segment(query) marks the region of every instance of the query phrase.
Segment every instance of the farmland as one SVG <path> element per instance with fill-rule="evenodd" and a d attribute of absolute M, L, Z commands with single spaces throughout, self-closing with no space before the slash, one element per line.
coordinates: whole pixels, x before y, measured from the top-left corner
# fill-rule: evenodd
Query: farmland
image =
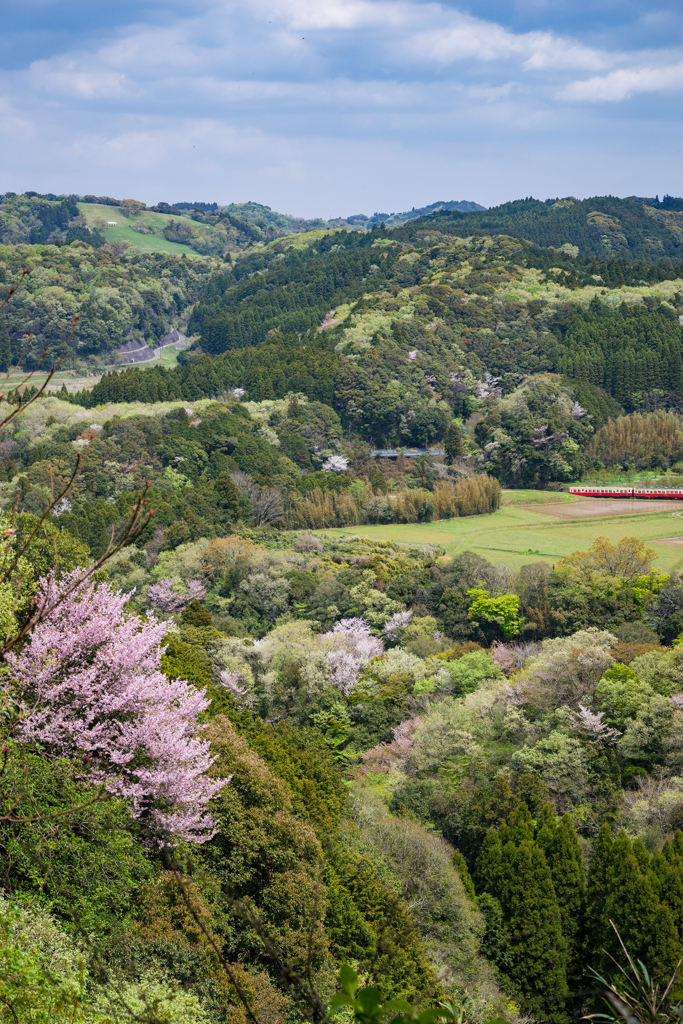
<path fill-rule="evenodd" d="M 493 563 L 507 562 L 513 569 L 531 561 L 555 562 L 578 549 L 587 549 L 598 536 L 604 536 L 614 543 L 626 536 L 635 536 L 654 546 L 658 556 L 656 566 L 665 571 L 683 568 L 683 507 L 683 503 L 666 502 L 666 507 L 630 500 L 620 505 L 605 499 L 576 500 L 566 494 L 527 490 L 523 491 L 505 491 L 503 506 L 492 515 L 461 518 L 421 524 L 390 525 L 353 527 L 324 532 L 328 535 L 353 534 L 411 544 L 441 546 L 449 558 L 470 549 Z"/>

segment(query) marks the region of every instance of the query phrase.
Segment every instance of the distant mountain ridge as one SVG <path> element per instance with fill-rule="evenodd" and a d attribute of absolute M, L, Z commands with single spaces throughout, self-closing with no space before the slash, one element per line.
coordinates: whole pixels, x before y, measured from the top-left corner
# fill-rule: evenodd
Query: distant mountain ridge
<path fill-rule="evenodd" d="M 559 249 L 570 255 L 596 256 L 603 259 L 624 258 L 630 261 L 676 264 L 683 262 L 683 199 L 665 195 L 663 200 L 633 197 L 623 199 L 612 196 L 593 197 L 583 200 L 569 197 L 540 201 L 530 197 L 473 213 L 442 210 L 411 221 L 400 230 L 407 232 L 406 239 L 430 226 L 444 234 L 461 237 L 506 235 L 529 241 L 545 249 Z"/>

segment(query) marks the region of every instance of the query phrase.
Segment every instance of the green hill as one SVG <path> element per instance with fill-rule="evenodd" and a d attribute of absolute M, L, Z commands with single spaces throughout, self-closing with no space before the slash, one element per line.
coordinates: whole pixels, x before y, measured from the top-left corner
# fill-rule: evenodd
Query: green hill
<path fill-rule="evenodd" d="M 516 201 L 475 213 L 439 212 L 411 223 L 405 229 L 407 239 L 431 225 L 443 233 L 463 237 L 503 234 L 525 239 L 543 247 L 565 248 L 575 246 L 582 255 L 594 255 L 602 258 L 621 257 L 632 260 L 683 262 L 683 201 L 667 197 L 661 202 L 633 197 L 627 199 L 605 196 L 580 200 L 570 197 L 542 202 L 531 198 Z"/>

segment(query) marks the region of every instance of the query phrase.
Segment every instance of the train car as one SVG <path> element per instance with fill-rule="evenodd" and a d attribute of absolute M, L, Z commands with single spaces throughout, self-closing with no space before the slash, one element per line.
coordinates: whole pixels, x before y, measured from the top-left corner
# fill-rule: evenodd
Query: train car
<path fill-rule="evenodd" d="M 605 486 L 598 486 L 583 485 L 569 488 L 569 493 L 585 497 L 614 498 L 631 498 L 635 495 L 632 487 Z"/>
<path fill-rule="evenodd" d="M 662 499 L 667 500 L 683 500 L 683 489 L 677 488 L 657 488 L 637 487 L 599 486 L 582 485 L 569 487 L 569 494 L 585 497 L 610 498 Z"/>

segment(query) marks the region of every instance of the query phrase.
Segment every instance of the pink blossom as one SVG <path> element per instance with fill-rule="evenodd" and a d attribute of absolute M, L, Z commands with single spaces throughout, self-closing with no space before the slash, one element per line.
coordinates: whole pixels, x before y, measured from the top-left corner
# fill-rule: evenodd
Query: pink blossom
<path fill-rule="evenodd" d="M 108 584 L 87 583 L 70 594 L 40 621 L 21 653 L 7 655 L 12 687 L 25 708 L 18 727 L 19 741 L 38 744 L 53 754 L 88 762 L 87 780 L 103 785 L 108 792 L 127 801 L 135 817 L 144 817 L 161 844 L 167 834 L 200 844 L 215 835 L 214 821 L 206 810 L 209 802 L 230 780 L 209 778 L 205 775 L 214 760 L 209 754 L 209 743 L 198 738 L 199 715 L 210 705 L 204 690 L 199 691 L 184 680 L 169 680 L 160 669 L 164 637 L 169 626 L 151 616 L 144 621 L 123 609 L 130 595 L 113 591 Z M 49 608 L 74 583 L 73 573 L 57 584 L 51 576 L 41 581 L 37 601 Z"/>
<path fill-rule="evenodd" d="M 337 648 L 327 653 L 327 660 L 331 670 L 333 685 L 347 697 L 351 694 L 362 669 L 375 657 L 380 657 L 384 652 L 383 642 L 372 635 L 369 623 L 361 618 L 343 619 L 336 623 L 331 631 L 321 636 L 326 639 L 336 639 Z"/>
<path fill-rule="evenodd" d="M 153 606 L 163 613 L 174 614 L 182 610 L 193 600 L 202 600 L 206 595 L 206 589 L 199 580 L 191 579 L 186 581 L 187 592 L 183 595 L 173 591 L 173 587 L 179 580 L 178 576 L 164 578 L 160 582 L 149 587 L 148 595 Z"/>
<path fill-rule="evenodd" d="M 361 754 L 364 772 L 388 772 L 397 767 L 404 768 L 411 754 L 414 743 L 414 734 L 420 722 L 419 716 L 402 722 L 393 731 L 393 740 L 389 743 L 381 743 Z"/>

